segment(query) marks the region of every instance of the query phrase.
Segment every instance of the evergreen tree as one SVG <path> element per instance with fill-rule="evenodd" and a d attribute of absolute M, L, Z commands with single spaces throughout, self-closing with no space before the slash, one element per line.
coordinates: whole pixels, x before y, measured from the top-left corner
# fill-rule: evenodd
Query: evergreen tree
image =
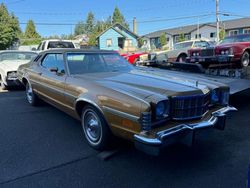
<path fill-rule="evenodd" d="M 9 13 L 6 6 L 2 3 L 0 6 L 0 50 L 4 50 L 14 44 L 14 42 L 18 41 L 18 36 L 20 35 L 21 31 L 18 20 L 14 15 L 15 14 L 9 14 Z"/>
<path fill-rule="evenodd" d="M 75 27 L 75 31 L 74 32 L 75 36 L 78 35 L 85 34 L 86 33 L 85 29 L 85 25 L 83 21 L 81 21 L 77 23 Z"/>
<path fill-rule="evenodd" d="M 115 7 L 112 18 L 112 24 L 118 23 L 122 25 L 127 28 L 129 28 L 129 26 L 127 22 L 126 22 L 124 17 L 120 11 L 118 7 Z"/>
<path fill-rule="evenodd" d="M 25 37 L 28 39 L 35 39 L 40 38 L 40 35 L 37 33 L 35 25 L 33 21 L 31 20 L 29 20 L 26 27 L 25 32 Z"/>
<path fill-rule="evenodd" d="M 90 35 L 91 34 L 94 32 L 95 22 L 94 14 L 91 12 L 89 12 L 87 16 L 85 28 L 86 32 L 86 34 Z"/>

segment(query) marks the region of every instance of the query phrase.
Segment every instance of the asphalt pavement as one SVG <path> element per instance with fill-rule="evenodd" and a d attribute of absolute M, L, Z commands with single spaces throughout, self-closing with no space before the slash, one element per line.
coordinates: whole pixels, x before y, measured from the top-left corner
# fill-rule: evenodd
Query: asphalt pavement
<path fill-rule="evenodd" d="M 180 145 L 174 145 L 168 148 L 158 157 L 153 157 L 136 150 L 132 144 L 125 141 L 119 141 L 116 148 L 112 151 L 104 152 L 100 153 L 89 147 L 84 139 L 80 123 L 64 113 L 45 103 L 38 107 L 33 107 L 28 104 L 25 99 L 24 91 L 13 91 L 9 92 L 0 92 L 0 188 L 15 187 L 21 188 L 24 187 L 68 187 L 152 187 L 235 187 L 246 187 L 248 168 L 250 161 L 250 91 L 234 95 L 231 99 L 231 104 L 238 108 L 239 112 L 233 114 L 228 118 L 226 130 L 222 131 L 215 130 L 205 131 L 197 135 L 195 144 L 191 147 Z M 104 160 L 106 156 L 111 157 Z"/>

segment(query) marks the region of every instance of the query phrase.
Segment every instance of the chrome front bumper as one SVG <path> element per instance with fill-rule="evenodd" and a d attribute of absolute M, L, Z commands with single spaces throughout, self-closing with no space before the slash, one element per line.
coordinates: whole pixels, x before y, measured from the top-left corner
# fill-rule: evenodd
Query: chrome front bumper
<path fill-rule="evenodd" d="M 222 108 L 212 113 L 212 115 L 209 120 L 198 122 L 200 123 L 188 124 L 181 124 L 171 128 L 156 133 L 155 138 L 148 138 L 142 135 L 134 135 L 135 144 L 136 148 L 145 152 L 149 154 L 156 155 L 158 155 L 160 151 L 160 148 L 170 145 L 176 142 L 185 142 L 188 144 L 192 143 L 194 139 L 194 132 L 201 129 L 210 128 L 215 128 L 220 130 L 224 130 L 226 117 L 227 113 L 235 111 L 237 111 L 237 109 L 233 107 L 229 106 Z"/>

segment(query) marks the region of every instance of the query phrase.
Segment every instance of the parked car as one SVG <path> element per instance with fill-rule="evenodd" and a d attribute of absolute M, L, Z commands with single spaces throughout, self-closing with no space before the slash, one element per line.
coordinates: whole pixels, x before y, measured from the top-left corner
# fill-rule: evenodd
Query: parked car
<path fill-rule="evenodd" d="M 0 81 L 2 89 L 7 89 L 8 86 L 13 86 L 21 84 L 18 82 L 17 75 L 17 70 L 20 65 L 28 63 L 30 60 L 36 56 L 37 56 L 37 53 L 33 52 L 25 51 L 18 51 L 12 50 L 14 51 L 7 50 L 5 51 L 0 51 Z"/>
<path fill-rule="evenodd" d="M 208 48 L 206 47 L 210 46 L 210 42 L 205 40 L 198 39 L 196 40 L 192 40 L 181 42 L 175 44 L 172 50 L 168 50 L 155 52 L 149 54 L 148 60 L 146 63 L 146 64 L 151 65 L 166 65 L 167 63 L 180 62 L 186 62 L 186 58 L 188 57 L 188 50 L 192 48 Z"/>
<path fill-rule="evenodd" d="M 188 60 L 193 63 L 197 62 L 201 64 L 206 67 L 208 67 L 212 64 L 226 64 L 230 63 L 231 64 L 238 65 L 238 67 L 245 67 L 249 66 L 250 56 L 250 34 L 245 34 L 243 35 L 229 36 L 222 40 L 219 44 L 214 47 L 209 48 L 205 49 L 191 49 L 189 52 L 190 59 Z"/>
<path fill-rule="evenodd" d="M 54 39 L 48 39 L 50 40 L 45 40 L 41 42 L 38 46 L 37 50 L 40 51 L 49 50 L 47 49 L 62 48 L 76 48 L 75 44 L 70 40 L 66 40 Z"/>
<path fill-rule="evenodd" d="M 141 60 L 140 57 L 143 55 L 148 54 L 145 52 L 136 52 L 138 53 L 126 54 L 121 54 L 121 56 L 125 58 L 130 64 L 135 65 L 137 65 L 135 64 Z"/>
<path fill-rule="evenodd" d="M 40 98 L 55 106 L 81 121 L 84 135 L 89 145 L 96 149 L 101 150 L 105 149 L 112 140 L 112 134 L 133 141 L 137 148 L 151 154 L 158 154 L 161 148 L 172 143 L 175 139 L 176 142 L 189 138 L 193 141 L 193 132 L 202 129 L 213 128 L 224 129 L 226 114 L 237 109 L 228 105 L 229 95 L 229 89 L 226 85 L 210 82 L 193 80 L 179 77 L 179 74 L 160 76 L 156 72 L 141 70 L 132 66 L 116 52 L 95 50 L 58 49 L 42 52 L 39 55 L 33 62 L 19 67 L 18 74 L 18 78 L 26 87 L 26 93 L 27 101 L 34 106 L 38 104 Z M 189 133 L 191 137 L 186 137 Z"/>

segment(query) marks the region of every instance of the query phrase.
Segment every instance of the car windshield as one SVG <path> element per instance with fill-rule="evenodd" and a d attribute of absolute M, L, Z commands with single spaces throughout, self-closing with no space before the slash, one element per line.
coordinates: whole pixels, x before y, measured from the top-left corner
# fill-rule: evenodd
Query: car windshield
<path fill-rule="evenodd" d="M 119 54 L 115 53 L 69 53 L 68 52 L 67 57 L 68 66 L 70 74 L 80 74 L 89 73 L 108 72 L 129 71 L 133 69 L 131 65 L 122 57 Z"/>
<path fill-rule="evenodd" d="M 48 48 L 48 49 L 57 48 L 75 48 L 72 42 L 58 41 L 51 41 L 50 43 L 49 41 Z"/>
<path fill-rule="evenodd" d="M 177 43 L 174 45 L 174 49 L 178 50 L 179 49 L 187 48 L 191 48 L 193 43 L 194 42 L 185 42 L 181 43 Z"/>
<path fill-rule="evenodd" d="M 220 42 L 219 44 L 226 44 L 238 42 L 250 42 L 250 35 L 237 35 L 239 36 L 235 36 L 227 37 Z"/>
<path fill-rule="evenodd" d="M 38 55 L 36 53 L 26 52 L 3 52 L 5 53 L 0 53 L 0 62 L 8 60 L 7 61 L 25 60 L 27 60 L 27 61 L 32 59 Z"/>

